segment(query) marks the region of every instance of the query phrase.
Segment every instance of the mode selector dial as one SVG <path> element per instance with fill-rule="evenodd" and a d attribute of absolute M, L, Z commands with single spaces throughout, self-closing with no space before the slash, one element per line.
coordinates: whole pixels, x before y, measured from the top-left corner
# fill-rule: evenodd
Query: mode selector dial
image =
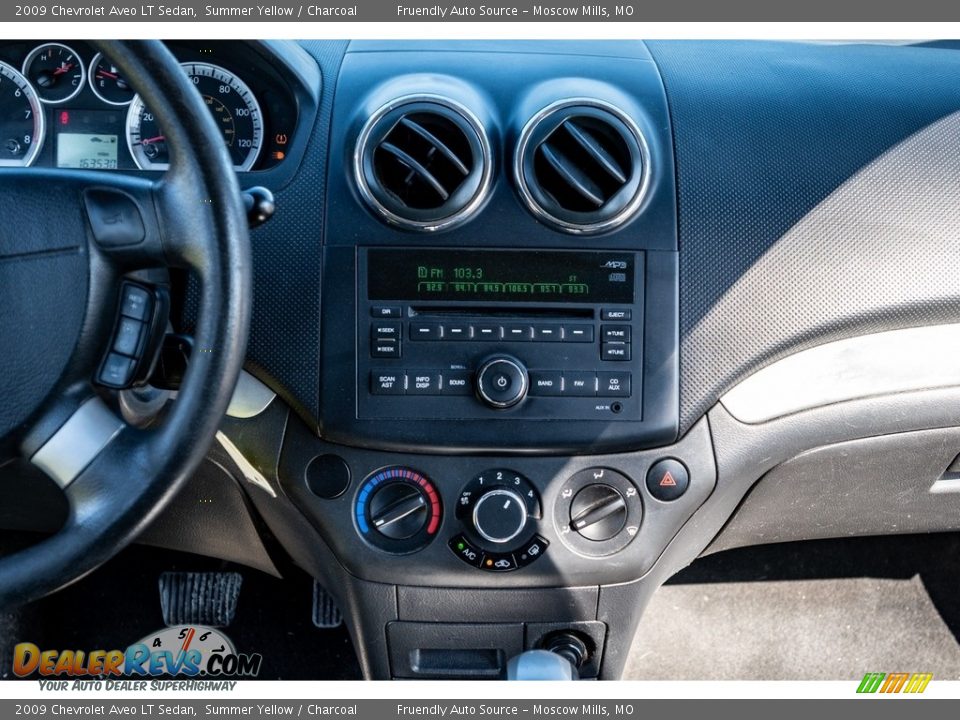
<path fill-rule="evenodd" d="M 474 504 L 472 518 L 474 528 L 484 539 L 497 544 L 507 543 L 522 533 L 526 525 L 528 515 L 526 502 L 520 494 L 510 488 L 495 488 L 482 495 Z"/>
<path fill-rule="evenodd" d="M 502 409 L 514 406 L 524 398 L 528 389 L 528 378 L 526 369 L 520 361 L 508 356 L 497 356 L 488 359 L 482 363 L 477 373 L 477 394 L 482 401 L 493 408 Z"/>

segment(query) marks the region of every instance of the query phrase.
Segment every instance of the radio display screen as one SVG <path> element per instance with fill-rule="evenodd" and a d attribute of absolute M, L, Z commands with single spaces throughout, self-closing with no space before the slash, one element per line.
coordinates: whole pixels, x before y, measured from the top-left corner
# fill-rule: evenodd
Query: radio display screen
<path fill-rule="evenodd" d="M 550 302 L 630 304 L 634 301 L 635 254 L 626 252 L 476 250 L 391 248 L 387 249 L 370 249 L 367 254 L 368 296 L 369 300 L 432 301 Z"/>

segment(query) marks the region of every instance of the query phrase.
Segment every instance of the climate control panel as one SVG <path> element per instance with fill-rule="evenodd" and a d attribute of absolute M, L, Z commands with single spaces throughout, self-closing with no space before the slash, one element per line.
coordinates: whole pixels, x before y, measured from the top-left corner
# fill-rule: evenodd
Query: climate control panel
<path fill-rule="evenodd" d="M 442 505 L 439 493 L 431 480 L 418 471 L 404 467 L 391 467 L 380 471 L 367 478 L 358 492 L 354 508 L 356 526 L 362 537 L 381 550 L 396 554 L 404 554 L 417 551 L 429 544 L 439 529 L 442 517 Z"/>

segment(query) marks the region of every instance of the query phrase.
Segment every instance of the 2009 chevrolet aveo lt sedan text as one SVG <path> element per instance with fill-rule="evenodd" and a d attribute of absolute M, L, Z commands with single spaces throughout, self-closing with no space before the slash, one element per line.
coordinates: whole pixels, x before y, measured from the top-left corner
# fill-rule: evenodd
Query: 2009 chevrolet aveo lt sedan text
<path fill-rule="evenodd" d="M 388 678 L 859 678 L 867 671 L 906 668 L 959 678 L 956 530 L 960 524 L 960 85 L 960 53 L 951 42 L 908 45 L 747 42 L 101 41 L 0 41 L 0 527 L 0 675 L 39 677 L 45 648 L 129 648 L 97 659 L 96 673 L 123 679 L 133 648 L 181 646 L 235 650 L 215 673 L 223 677 Z"/>

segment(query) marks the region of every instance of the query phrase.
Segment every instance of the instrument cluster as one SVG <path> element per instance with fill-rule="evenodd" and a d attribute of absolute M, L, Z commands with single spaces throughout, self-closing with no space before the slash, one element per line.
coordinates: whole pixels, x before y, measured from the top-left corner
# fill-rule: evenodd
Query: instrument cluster
<path fill-rule="evenodd" d="M 163 129 L 117 67 L 91 45 L 81 41 L 52 41 L 44 42 L 8 42 L 0 44 L 0 166 L 34 166 L 98 170 L 166 170 L 169 156 Z M 186 74 L 203 97 L 220 130 L 238 172 L 265 170 L 282 164 L 297 123 L 297 99 L 277 66 L 248 43 L 183 41 L 168 44 Z"/>

